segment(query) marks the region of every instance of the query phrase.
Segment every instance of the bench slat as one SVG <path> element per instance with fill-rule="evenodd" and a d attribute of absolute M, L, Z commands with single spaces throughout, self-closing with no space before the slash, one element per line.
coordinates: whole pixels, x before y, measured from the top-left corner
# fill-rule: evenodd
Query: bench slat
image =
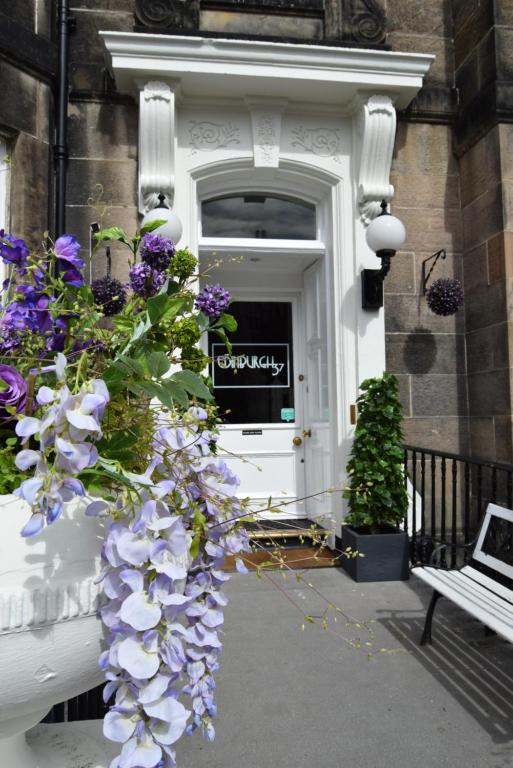
<path fill-rule="evenodd" d="M 497 594 L 509 602 L 513 604 L 513 590 L 507 588 L 507 587 L 491 578 L 485 574 L 469 565 L 462 567 L 461 572 L 474 581 L 480 584 L 487 589 Z"/>
<path fill-rule="evenodd" d="M 513 643 L 513 608 L 511 604 L 482 587 L 460 571 L 448 571 L 427 567 L 418 567 L 413 569 L 413 573 L 427 583 L 434 589 L 445 596 L 487 626 L 509 641 Z"/>

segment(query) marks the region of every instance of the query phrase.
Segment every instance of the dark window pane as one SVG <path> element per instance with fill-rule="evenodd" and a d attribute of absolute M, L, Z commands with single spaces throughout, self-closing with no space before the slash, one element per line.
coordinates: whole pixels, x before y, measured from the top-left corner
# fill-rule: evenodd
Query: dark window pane
<path fill-rule="evenodd" d="M 242 196 L 227 197 L 206 201 L 202 205 L 202 233 L 204 237 L 238 237 L 247 238 L 316 240 L 316 213 L 315 206 L 303 201 L 253 194 Z"/>
<path fill-rule="evenodd" d="M 292 307 L 290 302 L 233 302 L 229 309 L 238 321 L 238 330 L 230 336 L 232 351 L 230 355 L 216 334 L 209 334 L 209 354 L 212 359 L 211 374 L 214 385 L 214 394 L 225 423 L 283 423 L 290 417 L 282 413 L 282 409 L 294 409 L 292 327 Z"/>

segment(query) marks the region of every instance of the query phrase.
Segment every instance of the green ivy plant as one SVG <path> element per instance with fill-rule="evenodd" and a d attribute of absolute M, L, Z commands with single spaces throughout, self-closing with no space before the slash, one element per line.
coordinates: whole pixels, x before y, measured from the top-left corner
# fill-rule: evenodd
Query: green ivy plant
<path fill-rule="evenodd" d="M 350 483 L 343 495 L 348 500 L 350 512 L 345 521 L 361 532 L 378 533 L 399 525 L 405 518 L 408 506 L 403 467 L 403 436 L 401 428 L 402 410 L 399 398 L 397 377 L 386 373 L 380 378 L 366 379 L 360 387 L 362 393 L 357 400 L 358 418 L 351 455 L 347 468 Z"/>

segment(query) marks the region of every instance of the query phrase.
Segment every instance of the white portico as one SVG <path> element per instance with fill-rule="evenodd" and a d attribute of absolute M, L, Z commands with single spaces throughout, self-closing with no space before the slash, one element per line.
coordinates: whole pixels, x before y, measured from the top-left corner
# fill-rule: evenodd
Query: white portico
<path fill-rule="evenodd" d="M 341 487 L 353 432 L 349 407 L 355 402 L 359 383 L 368 376 L 381 375 L 385 365 L 384 310 L 369 312 L 361 308 L 360 271 L 379 264 L 365 242 L 365 226 L 379 211 L 380 201 L 394 198 L 389 179 L 396 125 L 396 108 L 405 108 L 420 88 L 433 56 L 358 49 L 131 33 L 102 32 L 119 91 L 135 94 L 140 104 L 139 149 L 139 198 L 141 215 L 156 205 L 159 193 L 164 193 L 185 226 L 181 243 L 199 254 L 203 271 L 216 262 L 220 265 L 208 272 L 207 282 L 220 283 L 232 293 L 239 329 L 234 336 L 233 360 L 228 360 L 219 339 L 208 340 L 216 396 L 223 410 L 230 410 L 220 443 L 236 456 L 227 458 L 241 477 L 241 493 L 263 506 L 271 495 L 287 515 L 316 518 L 328 512 L 340 521 L 344 509 L 339 493 L 322 495 L 322 490 Z M 300 505 L 294 499 L 307 497 Z"/>

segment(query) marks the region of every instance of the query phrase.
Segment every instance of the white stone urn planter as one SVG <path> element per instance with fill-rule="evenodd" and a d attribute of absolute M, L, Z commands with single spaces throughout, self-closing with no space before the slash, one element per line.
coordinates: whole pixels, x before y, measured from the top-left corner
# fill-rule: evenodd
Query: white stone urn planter
<path fill-rule="evenodd" d="M 0 495 L 0 763 L 7 768 L 51 768 L 51 763 L 41 762 L 26 743 L 25 732 L 40 721 L 56 703 L 69 699 L 100 684 L 103 678 L 98 662 L 103 634 L 102 625 L 95 615 L 100 586 L 94 583 L 100 569 L 100 552 L 103 539 L 103 522 L 97 518 L 89 518 L 84 515 L 84 500 L 70 503 L 59 521 L 48 527 L 36 538 L 23 539 L 19 532 L 30 516 L 29 506 L 14 495 Z"/>

